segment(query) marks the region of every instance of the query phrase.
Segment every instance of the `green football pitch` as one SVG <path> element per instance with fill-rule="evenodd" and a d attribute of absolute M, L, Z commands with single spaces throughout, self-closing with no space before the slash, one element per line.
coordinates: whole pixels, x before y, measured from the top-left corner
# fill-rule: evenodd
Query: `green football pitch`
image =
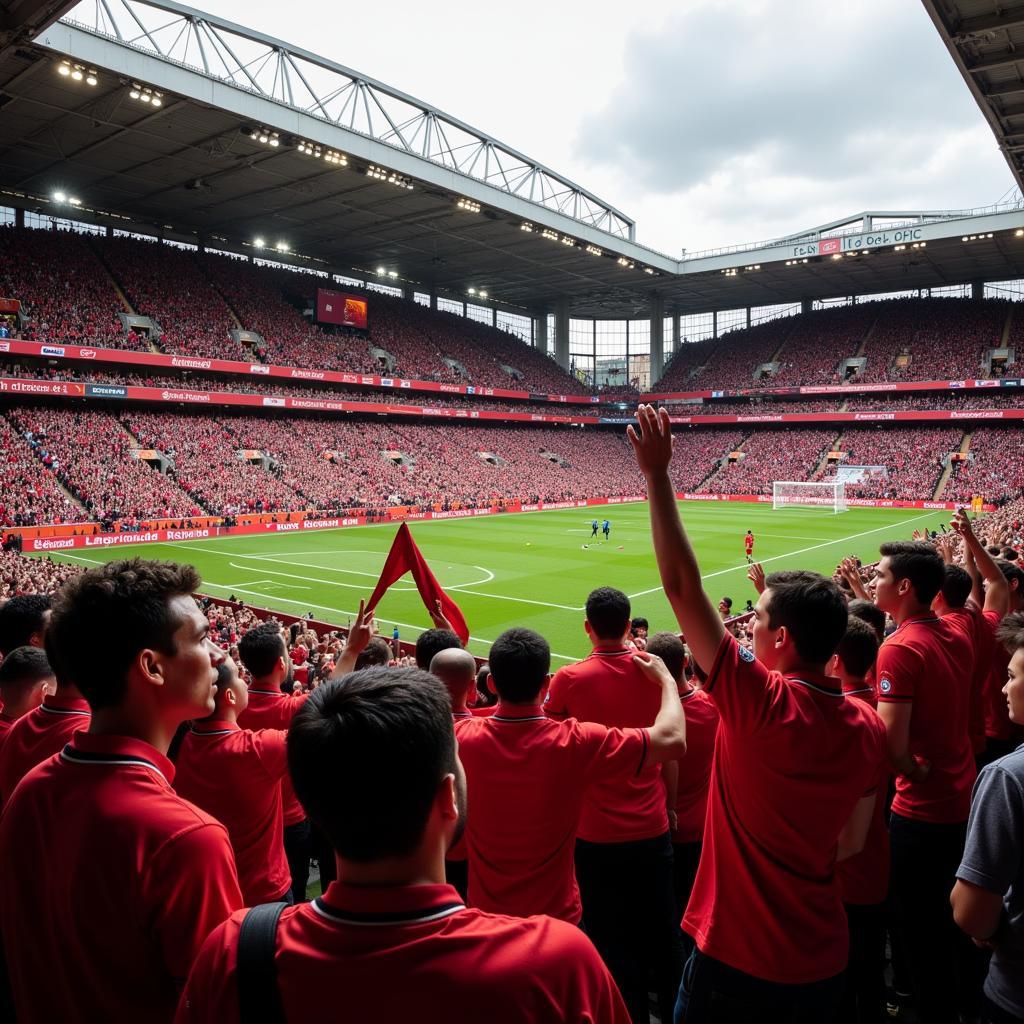
<path fill-rule="evenodd" d="M 661 591 L 651 543 L 647 505 L 636 504 L 412 523 L 412 533 L 439 580 L 463 610 L 472 635 L 471 650 L 482 657 L 502 630 L 519 625 L 536 629 L 548 638 L 557 664 L 587 654 L 583 606 L 589 591 L 602 584 L 617 587 L 630 595 L 634 614 L 649 618 L 652 631 L 675 628 L 674 618 Z M 314 618 L 344 626 L 375 585 L 398 524 L 387 524 L 325 531 L 219 538 L 208 541 L 117 547 L 51 556 L 87 565 L 134 555 L 193 563 L 203 576 L 203 591 L 223 599 L 232 594 L 246 603 L 301 615 L 312 611 Z M 941 511 L 853 508 L 841 515 L 823 511 L 774 511 L 766 505 L 681 502 L 683 516 L 699 557 L 705 584 L 714 599 L 729 595 L 737 612 L 756 594 L 747 579 L 742 537 L 749 527 L 756 536 L 755 557 L 770 570 L 803 567 L 831 574 L 840 558 L 851 555 L 873 562 L 883 540 L 908 539 L 915 528 L 938 528 L 950 515 Z M 376 611 L 379 630 L 389 636 L 396 623 L 404 640 L 414 640 L 430 623 L 410 577 L 403 578 L 387 593 Z M 608 542 L 590 540 L 590 521 L 608 516 L 612 531 Z"/>

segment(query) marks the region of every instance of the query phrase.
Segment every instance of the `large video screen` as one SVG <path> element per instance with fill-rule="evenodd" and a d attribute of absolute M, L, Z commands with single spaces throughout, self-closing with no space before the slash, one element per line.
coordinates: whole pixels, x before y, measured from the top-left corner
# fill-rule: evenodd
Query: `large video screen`
<path fill-rule="evenodd" d="M 368 305 L 365 299 L 355 295 L 321 288 L 317 293 L 317 322 L 364 329 L 368 328 Z"/>

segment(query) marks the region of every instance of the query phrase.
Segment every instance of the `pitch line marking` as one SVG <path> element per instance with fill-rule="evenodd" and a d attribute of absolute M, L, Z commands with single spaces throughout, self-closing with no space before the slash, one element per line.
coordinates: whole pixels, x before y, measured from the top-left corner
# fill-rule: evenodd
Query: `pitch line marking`
<path fill-rule="evenodd" d="M 935 511 L 931 511 L 920 516 L 913 517 L 900 522 L 849 536 L 828 541 L 802 549 L 763 559 L 755 559 L 762 565 L 782 559 L 792 557 L 873 534 L 882 532 L 933 516 Z M 702 575 L 701 579 L 705 580 L 750 567 L 746 562 L 739 565 Z M 627 596 L 631 599 L 664 590 L 662 585 Z"/>

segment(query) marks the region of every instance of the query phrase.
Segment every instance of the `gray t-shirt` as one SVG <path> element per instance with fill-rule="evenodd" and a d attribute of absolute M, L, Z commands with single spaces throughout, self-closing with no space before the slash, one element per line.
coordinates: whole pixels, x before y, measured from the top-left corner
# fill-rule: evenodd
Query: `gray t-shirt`
<path fill-rule="evenodd" d="M 984 988 L 987 997 L 1014 1016 L 1024 1017 L 1024 746 L 989 765 L 979 775 L 974 788 L 965 851 L 956 877 L 991 892 L 1003 894 L 1008 924 L 992 957 Z"/>

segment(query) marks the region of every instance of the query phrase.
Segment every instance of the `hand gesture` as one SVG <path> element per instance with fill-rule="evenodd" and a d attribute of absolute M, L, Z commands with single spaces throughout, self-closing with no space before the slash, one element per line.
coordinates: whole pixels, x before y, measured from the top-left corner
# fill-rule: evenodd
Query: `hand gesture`
<path fill-rule="evenodd" d="M 946 564 L 953 564 L 955 558 L 956 546 L 957 542 L 955 533 L 944 534 L 936 540 L 936 549 Z"/>
<path fill-rule="evenodd" d="M 974 536 L 972 523 L 965 509 L 961 507 L 957 510 L 951 523 L 952 528 L 956 534 L 963 537 L 965 541 Z"/>
<path fill-rule="evenodd" d="M 435 628 L 455 632 L 450 622 L 443 613 L 442 608 L 442 601 L 436 600 L 434 609 L 428 608 L 428 612 Z"/>
<path fill-rule="evenodd" d="M 633 663 L 638 666 L 647 677 L 660 685 L 676 685 L 663 660 L 659 657 L 646 652 L 638 652 L 633 654 L 632 659 Z"/>
<path fill-rule="evenodd" d="M 640 404 L 637 411 L 637 426 L 635 430 L 632 424 L 627 427 L 627 435 L 633 447 L 640 470 L 647 478 L 667 472 L 672 455 L 673 446 L 668 411 L 664 408 L 656 410 L 650 405 Z"/>
<path fill-rule="evenodd" d="M 355 619 L 349 631 L 345 647 L 346 652 L 357 656 L 365 650 L 370 640 L 376 633 L 373 609 L 365 610 L 365 602 L 361 599 L 359 609 Z"/>
<path fill-rule="evenodd" d="M 748 567 L 747 576 L 748 580 L 752 583 L 759 594 L 763 593 L 766 587 L 765 578 L 765 573 L 760 563 L 753 563 Z"/>

